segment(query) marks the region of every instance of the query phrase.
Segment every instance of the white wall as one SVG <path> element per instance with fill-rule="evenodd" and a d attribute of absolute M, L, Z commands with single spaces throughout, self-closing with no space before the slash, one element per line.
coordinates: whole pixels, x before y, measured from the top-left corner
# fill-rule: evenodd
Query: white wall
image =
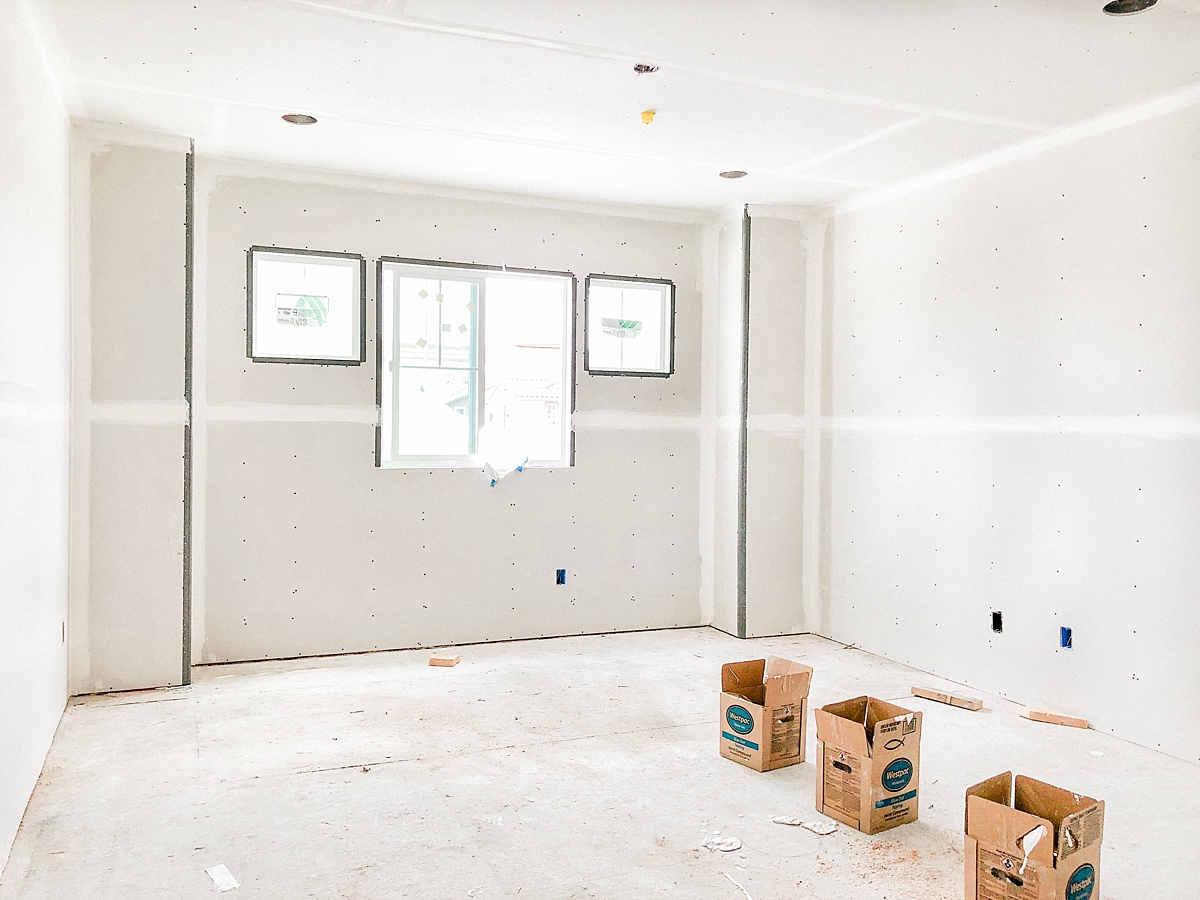
<path fill-rule="evenodd" d="M 535 200 L 434 196 L 399 185 L 335 178 L 203 158 L 198 161 L 197 344 L 196 509 L 195 566 L 203 582 L 194 593 L 197 661 L 208 662 L 701 624 L 700 471 L 701 438 L 702 224 L 592 208 L 551 208 Z M 590 376 L 577 363 L 576 464 L 573 468 L 526 470 L 491 488 L 478 470 L 381 470 L 374 468 L 375 260 L 383 255 L 571 271 L 582 281 L 590 273 L 670 278 L 677 284 L 675 374 L 666 379 Z M 254 244 L 355 252 L 368 258 L 368 363 L 360 367 L 251 363 L 245 352 L 245 250 Z M 554 585 L 556 568 L 568 569 L 567 586 Z"/>
<path fill-rule="evenodd" d="M 57 91 L 44 66 L 40 47 L 24 1 L 0 3 L 0 109 L 4 109 L 4 124 L 0 131 L 0 863 L 2 867 L 65 704 L 68 689 L 65 632 L 67 591 L 69 180 L 69 124 Z"/>
<path fill-rule="evenodd" d="M 829 290 L 829 525 L 827 613 L 832 637 L 991 692 L 1085 716 L 1098 728 L 1193 761 L 1200 757 L 1200 672 L 1195 655 L 1200 638 L 1200 214 L 1200 112 L 1193 108 L 1136 124 L 835 218 Z M 1074 628 L 1074 650 L 1057 648 L 1061 625 Z M 1004 634 L 990 631 L 990 611 L 1004 612 Z"/>

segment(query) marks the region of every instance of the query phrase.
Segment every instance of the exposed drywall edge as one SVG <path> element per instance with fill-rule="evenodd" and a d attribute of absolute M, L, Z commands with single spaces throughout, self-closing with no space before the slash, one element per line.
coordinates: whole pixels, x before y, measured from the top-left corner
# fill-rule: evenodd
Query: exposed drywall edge
<path fill-rule="evenodd" d="M 742 318 L 738 466 L 738 527 L 737 550 L 737 625 L 738 637 L 744 639 L 747 635 L 747 495 L 748 465 L 748 433 L 749 397 L 748 393 L 750 322 L 750 305 L 751 219 L 748 204 L 744 207 L 742 218 Z"/>
<path fill-rule="evenodd" d="M 820 619 L 820 547 L 822 444 L 823 349 L 824 281 L 825 242 L 828 222 L 823 220 L 807 224 L 805 237 L 806 245 L 805 334 L 803 498 L 801 596 L 802 626 L 811 633 Z"/>
<path fill-rule="evenodd" d="M 73 127 L 71 136 L 70 215 L 71 290 L 70 307 L 71 412 L 70 445 L 68 611 L 68 690 L 73 694 L 87 690 L 91 680 L 89 610 L 90 553 L 91 369 L 91 300 L 90 296 L 91 236 L 91 167 L 93 144 L 85 132 Z"/>
<path fill-rule="evenodd" d="M 715 567 L 716 545 L 716 480 L 717 384 L 719 263 L 719 224 L 705 224 L 701 237 L 702 246 L 700 279 L 701 309 L 701 406 L 700 423 L 701 437 L 699 483 L 700 492 L 699 541 L 701 556 L 701 580 L 700 593 L 701 623 L 711 625 L 714 620 L 716 601 Z"/>
<path fill-rule="evenodd" d="M 191 144 L 188 137 L 168 134 L 138 127 L 104 122 L 85 121 L 74 121 L 74 128 L 81 137 L 91 143 L 94 150 L 100 149 L 109 144 L 115 144 L 184 153 L 189 152 Z"/>
<path fill-rule="evenodd" d="M 193 305 L 192 340 L 193 344 L 192 401 L 192 443 L 191 624 L 192 633 L 191 662 L 194 666 L 202 661 L 206 630 L 206 574 L 208 422 L 210 417 L 207 396 L 208 331 L 207 324 L 208 218 L 210 197 L 215 181 L 207 171 L 202 159 L 196 158 L 195 186 L 193 266 Z"/>
<path fill-rule="evenodd" d="M 259 178 L 388 193 L 504 204 L 532 208 L 697 225 L 716 224 L 721 216 L 712 210 L 612 204 L 455 187 L 432 183 L 410 182 L 378 176 L 353 174 L 293 165 L 201 154 L 197 157 L 202 159 L 214 179 L 235 178 Z"/>
<path fill-rule="evenodd" d="M 193 420 L 194 317 L 195 171 L 194 142 L 191 142 L 185 160 L 185 285 L 184 398 L 187 409 L 187 416 L 184 432 L 183 471 L 183 519 L 181 679 L 183 686 L 191 683 L 193 623 L 192 539 L 193 531 Z"/>
<path fill-rule="evenodd" d="M 903 417 L 833 416 L 822 419 L 823 428 L 833 433 L 960 434 L 1081 434 L 1150 437 L 1169 439 L 1200 439 L 1200 415 L 1073 416 L 1048 415 L 1042 416 L 978 417 L 935 416 L 931 417 Z"/>
<path fill-rule="evenodd" d="M 833 208 L 834 215 L 840 215 L 893 200 L 1058 148 L 1150 119 L 1159 117 L 1200 103 L 1200 83 L 1151 100 L 1083 121 L 1051 133 L 1019 142 L 1006 148 L 875 191 L 868 192 L 837 204 Z"/>

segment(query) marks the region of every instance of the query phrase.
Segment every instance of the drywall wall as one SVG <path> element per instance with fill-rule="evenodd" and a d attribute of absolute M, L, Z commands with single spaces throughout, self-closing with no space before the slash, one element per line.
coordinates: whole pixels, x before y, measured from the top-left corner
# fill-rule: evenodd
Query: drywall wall
<path fill-rule="evenodd" d="M 47 66 L 25 2 L 0 3 L 0 106 L 6 113 L 0 132 L 0 410 L 0 870 L 5 861 L 67 698 L 67 560 L 69 404 L 69 123 Z"/>
<path fill-rule="evenodd" d="M 201 157 L 197 168 L 197 339 L 196 450 L 196 559 L 203 590 L 195 590 L 197 660 L 205 662 L 700 624 L 701 228 L 697 223 L 553 208 L 530 201 L 501 202 L 419 193 L 394 185 L 331 178 Z M 581 280 L 590 273 L 673 279 L 676 285 L 675 374 L 669 378 L 590 377 L 577 360 L 576 466 L 526 470 L 490 487 L 481 472 L 473 470 L 382 470 L 374 468 L 375 322 L 374 260 L 383 255 L 570 271 Z M 355 252 L 368 258 L 368 362 L 361 367 L 250 363 L 245 352 L 246 251 L 251 244 Z M 567 585 L 554 584 L 557 568 L 567 568 Z"/>
<path fill-rule="evenodd" d="M 1095 727 L 1193 761 L 1200 759 L 1200 723 L 1188 712 L 1200 702 L 1200 675 L 1194 660 L 1200 637 L 1200 554 L 1200 305 L 1200 113 L 1192 107 L 835 218 L 830 290 L 829 540 L 830 636 L 982 689 L 1088 717 Z M 1059 627 L 1073 627 L 1073 650 L 1059 649 Z M 1003 634 L 991 632 L 992 610 L 1003 612 Z"/>
<path fill-rule="evenodd" d="M 74 410 L 72 528 L 72 691 L 81 693 L 177 685 L 183 682 L 183 450 L 187 409 L 184 402 L 185 194 L 186 140 L 85 125 L 75 128 L 73 169 L 75 281 L 73 293 Z"/>
<path fill-rule="evenodd" d="M 752 637 L 804 631 L 802 595 L 802 555 L 804 466 L 803 437 L 807 255 L 805 225 L 801 221 L 760 213 L 752 208 L 750 222 L 750 274 L 747 385 L 746 505 L 746 636 Z"/>

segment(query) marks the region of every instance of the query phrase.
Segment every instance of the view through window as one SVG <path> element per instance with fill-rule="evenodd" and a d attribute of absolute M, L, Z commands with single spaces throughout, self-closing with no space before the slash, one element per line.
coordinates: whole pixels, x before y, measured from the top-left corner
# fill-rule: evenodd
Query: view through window
<path fill-rule="evenodd" d="M 380 465 L 387 467 L 467 465 L 488 462 L 499 468 L 510 468 L 527 459 L 534 466 L 566 465 L 568 453 L 573 279 L 568 276 L 383 259 L 380 264 L 380 350 L 381 404 Z"/>

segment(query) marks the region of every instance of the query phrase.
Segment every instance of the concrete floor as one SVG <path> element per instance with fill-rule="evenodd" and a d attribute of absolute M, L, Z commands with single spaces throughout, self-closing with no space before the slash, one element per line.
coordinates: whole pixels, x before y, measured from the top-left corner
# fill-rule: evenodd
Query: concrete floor
<path fill-rule="evenodd" d="M 1195 890 L 1190 855 L 1200 840 L 1191 789 L 1198 767 L 1102 734 L 1027 722 L 1013 704 L 986 696 L 987 709 L 976 714 L 908 696 L 911 684 L 950 685 L 886 660 L 811 636 L 741 642 L 709 628 L 471 646 L 456 669 L 430 668 L 424 651 L 202 668 L 190 689 L 82 698 L 69 705 L 0 883 L 0 900 L 210 897 L 218 893 L 204 869 L 224 863 L 242 885 L 230 898 L 654 898 L 961 898 L 964 787 L 1009 768 L 1108 801 L 1100 889 L 1105 900 L 1188 896 Z M 815 736 L 810 717 L 809 763 L 761 775 L 717 756 L 719 664 L 773 652 L 814 665 L 813 705 L 867 693 L 924 710 L 920 822 L 870 838 L 844 827 L 827 837 L 768 821 L 773 814 L 818 819 L 813 807 Z M 742 840 L 742 850 L 725 854 L 700 848 L 714 832 Z"/>

